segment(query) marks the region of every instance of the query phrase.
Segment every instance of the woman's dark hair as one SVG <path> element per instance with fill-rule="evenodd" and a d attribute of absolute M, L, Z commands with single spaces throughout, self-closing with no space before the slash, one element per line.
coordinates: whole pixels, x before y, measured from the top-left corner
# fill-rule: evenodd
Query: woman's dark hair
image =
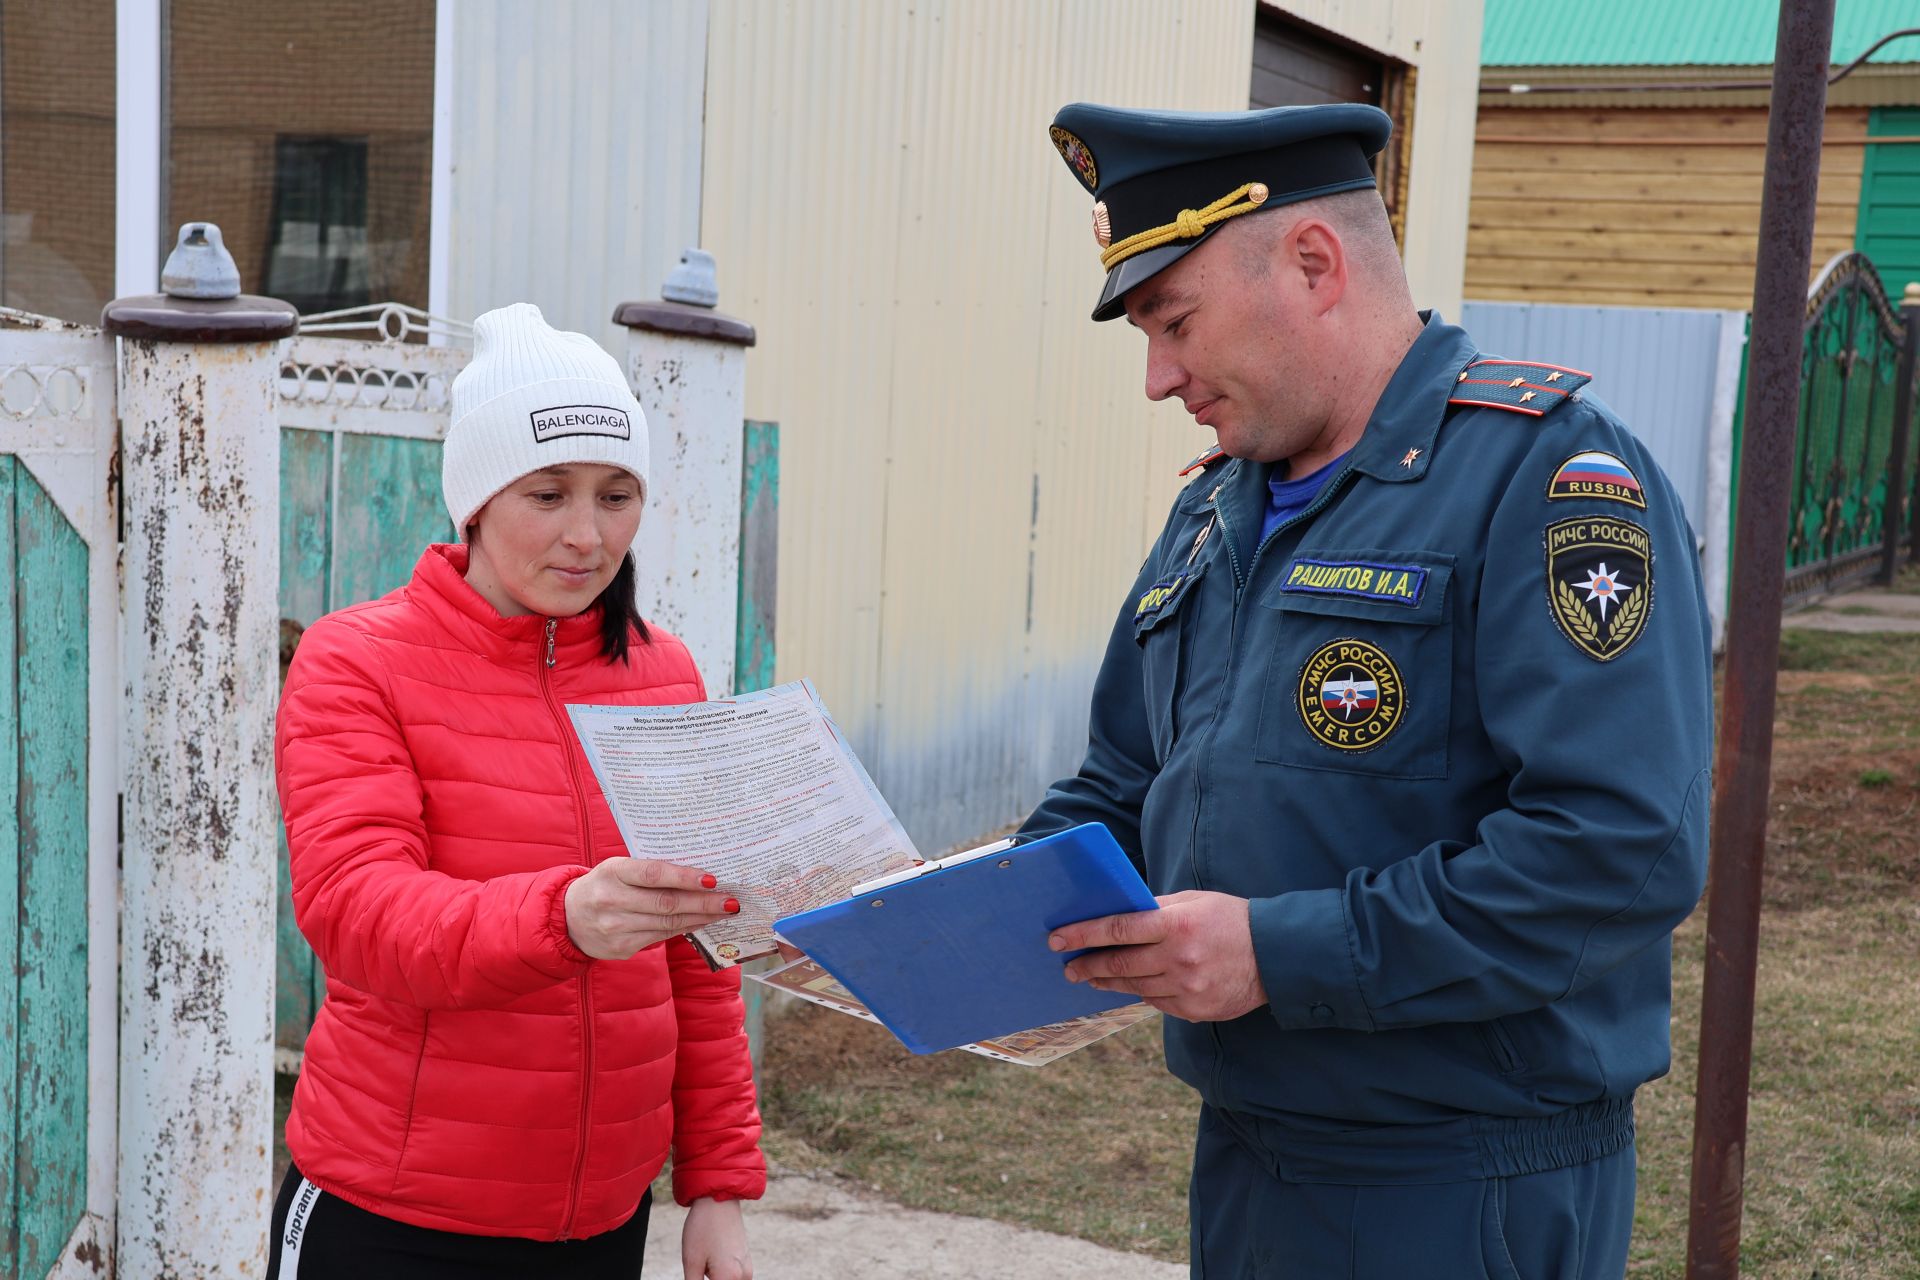
<path fill-rule="evenodd" d="M 642 643 L 651 643 L 647 626 L 639 614 L 635 600 L 636 564 L 633 554 L 629 549 L 612 581 L 594 602 L 601 610 L 601 634 L 602 654 L 610 661 L 627 661 L 630 627 L 637 632 Z"/>

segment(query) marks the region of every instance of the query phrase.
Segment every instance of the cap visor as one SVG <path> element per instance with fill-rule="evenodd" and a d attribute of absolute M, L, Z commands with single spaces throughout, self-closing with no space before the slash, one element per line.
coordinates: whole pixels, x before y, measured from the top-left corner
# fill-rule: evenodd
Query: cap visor
<path fill-rule="evenodd" d="M 1109 271 L 1099 300 L 1090 317 L 1096 321 L 1107 321 L 1123 315 L 1123 295 L 1172 264 L 1210 236 L 1216 228 L 1209 228 L 1205 235 L 1193 241 L 1169 244 L 1145 251 L 1125 259 Z"/>

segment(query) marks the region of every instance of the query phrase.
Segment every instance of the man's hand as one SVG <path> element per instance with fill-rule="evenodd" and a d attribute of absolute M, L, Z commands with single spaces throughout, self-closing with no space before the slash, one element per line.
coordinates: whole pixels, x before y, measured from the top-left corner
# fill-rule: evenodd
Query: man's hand
<path fill-rule="evenodd" d="M 753 1274 L 740 1203 L 700 1198 L 692 1202 L 683 1226 L 681 1249 L 684 1280 L 750 1280 Z"/>
<path fill-rule="evenodd" d="M 715 878 L 698 870 L 660 861 L 616 856 L 606 859 L 568 885 L 565 895 L 565 913 L 569 936 L 581 951 L 597 959 L 624 959 L 657 942 L 711 924 L 739 911 L 737 902 L 725 893 L 703 891 L 715 888 Z"/>
<path fill-rule="evenodd" d="M 1136 994 L 1164 1014 L 1195 1022 L 1231 1020 L 1269 1003 L 1257 966 L 1250 933 L 1248 900 L 1220 893 L 1188 891 L 1159 898 L 1160 910 L 1109 916 L 1065 926 L 1053 931 L 1049 943 L 1055 951 L 1101 947 L 1075 959 L 1065 968 L 1068 978 L 1100 990 Z"/>

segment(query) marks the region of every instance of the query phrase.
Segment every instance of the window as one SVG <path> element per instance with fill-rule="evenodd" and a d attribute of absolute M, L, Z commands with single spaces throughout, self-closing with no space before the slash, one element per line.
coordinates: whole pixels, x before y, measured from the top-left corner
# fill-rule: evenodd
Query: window
<path fill-rule="evenodd" d="M 115 0 L 6 0 L 0 7 L 0 304 L 92 325 L 115 290 Z"/>
<path fill-rule="evenodd" d="M 166 227 L 201 218 L 218 223 L 240 270 L 244 290 L 284 298 L 306 313 L 388 300 L 426 307 L 432 136 L 434 0 L 306 0 L 298 5 L 260 4 L 250 0 L 168 0 Z"/>
<path fill-rule="evenodd" d="M 289 302 L 304 313 L 370 303 L 367 224 L 367 141 L 363 138 L 279 138 L 277 143 L 263 293 Z"/>

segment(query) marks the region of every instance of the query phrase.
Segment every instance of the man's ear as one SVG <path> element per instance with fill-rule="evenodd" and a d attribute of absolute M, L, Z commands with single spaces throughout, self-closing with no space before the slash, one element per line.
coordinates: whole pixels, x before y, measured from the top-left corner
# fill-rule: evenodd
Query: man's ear
<path fill-rule="evenodd" d="M 1327 223 L 1319 219 L 1307 219 L 1295 227 L 1291 235 L 1293 265 L 1301 274 L 1306 286 L 1308 302 L 1313 314 L 1323 314 L 1337 304 L 1344 295 L 1348 280 L 1347 261 L 1343 245 L 1336 231 Z"/>

